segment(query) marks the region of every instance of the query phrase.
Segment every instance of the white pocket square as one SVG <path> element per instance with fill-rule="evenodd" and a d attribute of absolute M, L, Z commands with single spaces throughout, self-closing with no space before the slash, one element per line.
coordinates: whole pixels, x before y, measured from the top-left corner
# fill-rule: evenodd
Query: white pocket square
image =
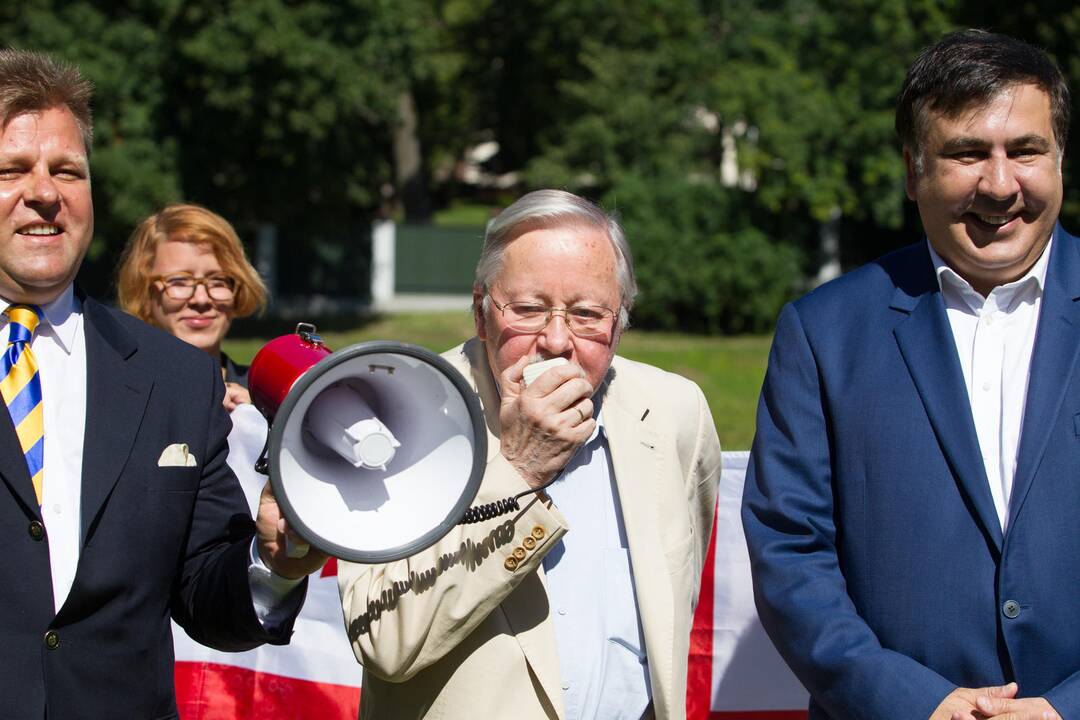
<path fill-rule="evenodd" d="M 197 462 L 195 456 L 189 453 L 188 445 L 184 443 L 175 443 L 166 447 L 159 458 L 158 463 L 158 467 L 191 466 L 196 466 Z"/>

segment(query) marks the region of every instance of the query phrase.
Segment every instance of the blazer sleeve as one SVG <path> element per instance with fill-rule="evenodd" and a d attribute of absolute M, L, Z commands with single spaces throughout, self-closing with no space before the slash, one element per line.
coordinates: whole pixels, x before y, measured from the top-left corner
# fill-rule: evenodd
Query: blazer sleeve
<path fill-rule="evenodd" d="M 1073 718 L 1080 717 L 1080 671 L 1074 673 L 1045 694 L 1045 698 L 1063 718 Z"/>
<path fill-rule="evenodd" d="M 228 438 L 231 423 L 222 405 L 224 385 L 219 371 L 211 367 L 213 392 L 208 393 L 209 405 L 201 408 L 206 418 L 206 460 L 203 467 L 172 603 L 173 617 L 197 642 L 224 651 L 244 651 L 262 644 L 288 644 L 293 623 L 302 603 L 298 603 L 292 616 L 269 631 L 262 626 L 255 613 L 248 577 L 251 543 L 256 531 L 241 486 L 227 464 Z M 298 592 L 306 592 L 306 582 Z"/>
<path fill-rule="evenodd" d="M 358 661 L 371 673 L 389 682 L 403 682 L 442 658 L 472 633 L 527 576 L 536 571 L 545 555 L 567 531 L 564 519 L 555 507 L 534 497 L 515 514 L 471 525 L 459 525 L 432 547 L 406 559 L 380 565 L 365 565 L 339 561 L 338 584 L 348 636 Z M 514 468 L 498 453 L 485 468 L 485 486 L 527 488 Z M 538 540 L 520 563 L 506 563 L 526 535 Z M 479 497 L 477 502 L 487 502 L 495 498 Z M 539 539 L 534 529 L 541 528 Z"/>
<path fill-rule="evenodd" d="M 927 718 L 955 686 L 933 671 L 905 655 L 883 648 L 848 596 L 838 557 L 833 498 L 834 462 L 830 449 L 832 433 L 845 431 L 830 425 L 815 355 L 795 306 L 788 304 L 779 318 L 757 413 L 757 426 L 744 489 L 742 519 L 750 556 L 755 599 L 761 622 L 782 656 L 819 705 L 833 718 Z"/>
<path fill-rule="evenodd" d="M 716 501 L 722 462 L 721 447 L 710 408 L 700 388 L 695 385 L 696 397 L 698 406 L 695 448 L 689 465 L 688 490 L 696 540 L 695 545 L 693 594 L 691 604 L 695 609 L 697 604 L 702 571 L 711 539 L 716 511 Z"/>

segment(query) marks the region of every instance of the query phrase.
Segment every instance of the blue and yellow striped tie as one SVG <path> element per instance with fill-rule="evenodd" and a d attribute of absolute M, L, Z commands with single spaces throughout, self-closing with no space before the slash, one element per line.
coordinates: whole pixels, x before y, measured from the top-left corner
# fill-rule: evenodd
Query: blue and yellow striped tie
<path fill-rule="evenodd" d="M 31 350 L 30 343 L 41 317 L 40 307 L 25 305 L 11 305 L 4 313 L 9 319 L 9 337 L 7 349 L 3 356 L 3 379 L 0 383 L 0 392 L 11 416 L 26 459 L 39 506 L 42 500 L 44 445 L 43 408 L 41 386 L 37 363 Z"/>

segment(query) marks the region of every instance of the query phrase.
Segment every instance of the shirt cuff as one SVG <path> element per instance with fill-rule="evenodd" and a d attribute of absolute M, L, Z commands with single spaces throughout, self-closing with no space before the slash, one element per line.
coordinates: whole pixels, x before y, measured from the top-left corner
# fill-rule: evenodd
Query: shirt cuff
<path fill-rule="evenodd" d="M 292 592 L 303 582 L 303 578 L 295 579 L 287 578 L 277 575 L 263 563 L 257 549 L 257 540 L 253 538 L 250 549 L 250 564 L 248 570 L 249 589 L 257 618 L 265 630 L 272 631 L 278 628 L 296 614 L 303 599 L 303 593 Z"/>

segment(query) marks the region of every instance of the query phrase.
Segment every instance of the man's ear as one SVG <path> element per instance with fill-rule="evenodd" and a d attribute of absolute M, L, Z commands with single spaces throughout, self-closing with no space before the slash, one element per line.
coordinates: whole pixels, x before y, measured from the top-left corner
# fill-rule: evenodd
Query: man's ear
<path fill-rule="evenodd" d="M 907 197 L 912 201 L 916 201 L 916 191 L 918 180 L 918 175 L 915 165 L 915 160 L 910 147 L 905 145 L 903 151 L 903 155 L 905 167 L 905 189 Z"/>
<path fill-rule="evenodd" d="M 478 288 L 474 288 L 472 308 L 476 335 L 482 341 L 486 341 L 486 326 L 484 318 L 483 303 L 485 294 Z"/>

